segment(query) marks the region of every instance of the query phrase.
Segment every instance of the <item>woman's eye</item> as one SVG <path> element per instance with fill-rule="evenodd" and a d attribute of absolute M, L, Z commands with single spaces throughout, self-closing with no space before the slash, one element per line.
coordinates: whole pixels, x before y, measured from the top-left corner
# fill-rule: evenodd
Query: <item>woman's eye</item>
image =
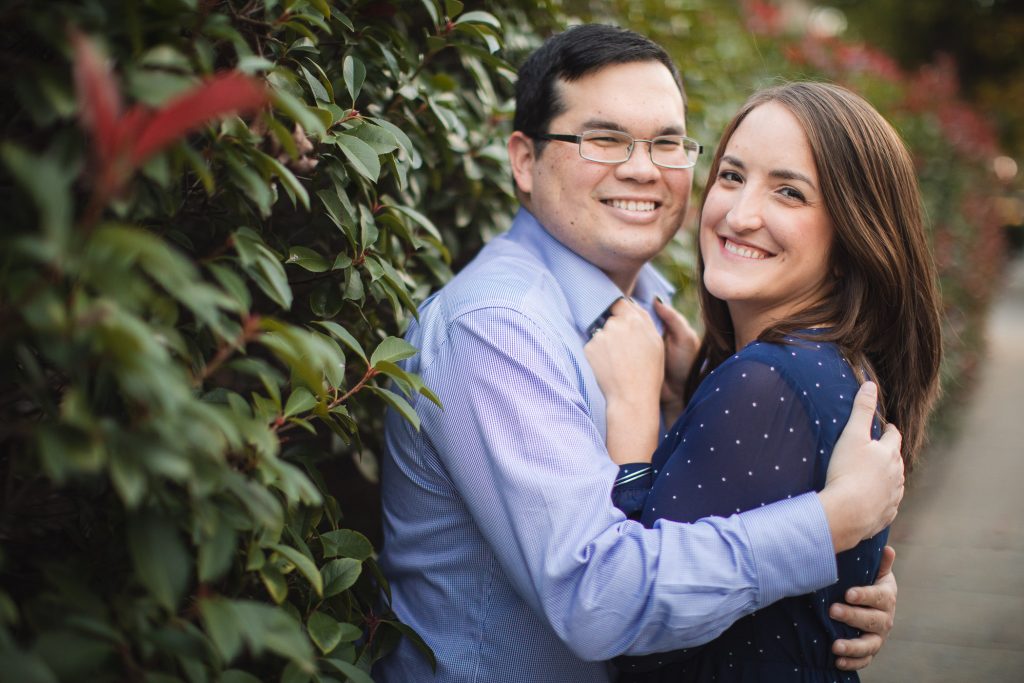
<path fill-rule="evenodd" d="M 734 171 L 728 170 L 721 170 L 718 176 L 720 180 L 728 182 L 741 182 L 742 180 L 741 176 Z"/>
<path fill-rule="evenodd" d="M 799 191 L 793 188 L 789 187 L 785 187 L 780 190 L 781 194 L 782 194 L 788 198 L 793 199 L 800 201 L 805 201 L 805 196 Z"/>

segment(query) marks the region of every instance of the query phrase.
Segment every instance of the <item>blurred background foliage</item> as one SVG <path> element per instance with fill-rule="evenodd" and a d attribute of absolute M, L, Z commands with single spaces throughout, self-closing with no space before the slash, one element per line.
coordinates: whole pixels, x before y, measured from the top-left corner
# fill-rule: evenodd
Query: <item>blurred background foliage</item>
<path fill-rule="evenodd" d="M 399 340 L 414 308 L 507 224 L 515 207 L 505 154 L 515 65 L 548 34 L 578 21 L 608 21 L 648 34 L 676 56 L 688 85 L 690 133 L 712 148 L 725 122 L 753 89 L 783 78 L 822 78 L 847 84 L 867 96 L 903 133 L 917 158 L 946 304 L 946 392 L 953 397 L 978 362 L 983 324 L 1004 260 L 1003 226 L 1022 223 L 1015 160 L 1021 158 L 1020 59 L 997 51 L 990 35 L 1020 30 L 1020 12 L 1000 1 L 957 3 L 962 45 L 937 38 L 951 21 L 946 3 L 837 2 L 825 8 L 802 2 L 667 0 L 462 3 L 455 0 L 3 0 L 0 4 L 0 194 L 5 213 L 0 261 L 0 681 L 368 681 L 371 663 L 410 631 L 392 615 L 374 558 L 379 522 L 376 475 L 382 411 L 389 406 L 416 420 L 404 397 L 431 391 L 394 364 L 415 351 Z M 204 95 L 223 73 L 246 76 L 267 88 L 263 105 L 231 115 Z M 660 261 L 692 313 L 692 217 Z M 73 75 L 82 69 L 82 43 L 107 56 L 112 69 L 91 72 L 109 98 L 89 98 Z M 165 139 L 161 149 L 133 163 L 132 116 L 142 116 Z M 165 124 L 184 102 L 197 123 L 186 131 Z"/>

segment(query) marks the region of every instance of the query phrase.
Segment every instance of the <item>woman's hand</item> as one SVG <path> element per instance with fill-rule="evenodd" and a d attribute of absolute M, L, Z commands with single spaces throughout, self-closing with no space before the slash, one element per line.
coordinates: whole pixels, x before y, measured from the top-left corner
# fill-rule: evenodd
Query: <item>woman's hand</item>
<path fill-rule="evenodd" d="M 649 462 L 658 443 L 660 398 L 662 383 L 665 372 L 664 343 L 647 312 L 624 297 L 611 306 L 611 315 L 585 346 L 584 351 L 607 402 L 607 446 L 611 460 L 617 464 Z"/>
<path fill-rule="evenodd" d="M 665 371 L 661 394 L 661 398 L 667 424 L 671 424 L 682 411 L 684 404 L 684 389 L 686 381 L 700 346 L 700 338 L 683 315 L 659 299 L 655 300 L 654 310 L 664 325 Z"/>

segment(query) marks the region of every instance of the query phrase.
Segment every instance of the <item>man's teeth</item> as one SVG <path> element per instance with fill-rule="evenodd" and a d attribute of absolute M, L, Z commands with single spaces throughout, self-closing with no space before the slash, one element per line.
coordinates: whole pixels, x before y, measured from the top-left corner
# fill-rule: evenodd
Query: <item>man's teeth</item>
<path fill-rule="evenodd" d="M 652 201 L 641 201 L 627 200 L 611 199 L 608 203 L 615 208 L 631 211 L 653 211 L 656 207 L 656 203 Z"/>
<path fill-rule="evenodd" d="M 767 253 L 763 251 L 743 246 L 729 240 L 725 240 L 725 249 L 731 253 L 738 255 L 745 258 L 756 259 L 764 259 L 768 257 Z"/>

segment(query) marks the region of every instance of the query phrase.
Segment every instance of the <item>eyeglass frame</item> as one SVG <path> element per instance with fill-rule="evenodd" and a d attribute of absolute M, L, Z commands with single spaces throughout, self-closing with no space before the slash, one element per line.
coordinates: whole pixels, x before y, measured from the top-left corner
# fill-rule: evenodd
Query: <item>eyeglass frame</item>
<path fill-rule="evenodd" d="M 668 165 L 655 161 L 653 157 L 653 143 L 660 138 L 679 138 L 693 143 L 697 146 L 696 153 L 698 159 L 704 150 L 704 146 L 694 139 L 683 135 L 667 135 L 657 136 L 652 139 L 644 139 L 636 138 L 624 131 L 607 129 L 594 129 L 584 131 L 577 135 L 545 133 L 529 134 L 533 138 L 539 140 L 569 142 L 577 144 L 580 157 L 591 162 L 609 165 L 616 165 L 628 162 L 637 142 L 648 142 L 648 156 L 652 163 L 658 167 L 676 170 L 681 170 L 696 167 L 697 159 L 685 166 Z M 620 136 L 628 137 L 631 141 L 628 147 L 625 159 L 618 161 L 610 161 L 590 158 L 584 155 L 582 145 L 585 135 L 591 133 L 610 133 Z"/>

